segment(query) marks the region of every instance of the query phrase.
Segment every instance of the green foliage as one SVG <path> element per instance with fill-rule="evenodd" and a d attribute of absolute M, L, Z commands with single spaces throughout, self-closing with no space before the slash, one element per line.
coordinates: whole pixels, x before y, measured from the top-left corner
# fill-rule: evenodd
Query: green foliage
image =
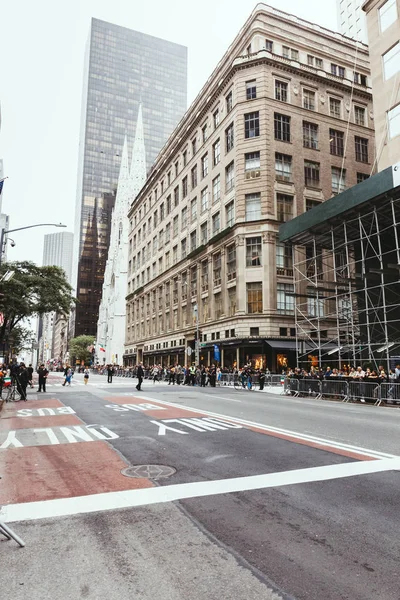
<path fill-rule="evenodd" d="M 0 311 L 4 316 L 4 321 L 0 329 L 0 343 L 11 337 L 14 328 L 24 320 L 33 316 L 39 316 L 54 311 L 65 315 L 69 313 L 74 300 L 71 293 L 72 289 L 66 279 L 65 273 L 61 268 L 54 266 L 46 266 L 40 267 L 28 261 L 4 263 L 0 266 L 0 279 L 9 270 L 14 271 L 14 276 L 7 282 L 0 282 Z"/>
<path fill-rule="evenodd" d="M 13 329 L 10 334 L 8 338 L 8 344 L 14 355 L 21 353 L 22 351 L 31 349 L 33 344 L 36 339 L 36 335 L 31 329 L 17 325 Z"/>
<path fill-rule="evenodd" d="M 93 336 L 83 335 L 71 339 L 69 343 L 69 350 L 71 359 L 74 364 L 76 360 L 85 361 L 85 364 L 90 362 L 92 354 L 87 348 L 93 345 L 94 340 Z"/>

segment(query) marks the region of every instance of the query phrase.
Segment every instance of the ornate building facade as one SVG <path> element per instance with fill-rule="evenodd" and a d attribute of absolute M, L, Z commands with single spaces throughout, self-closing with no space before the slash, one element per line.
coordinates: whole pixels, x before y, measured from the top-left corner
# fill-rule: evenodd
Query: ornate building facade
<path fill-rule="evenodd" d="M 369 176 L 374 167 L 374 134 L 368 51 L 366 46 L 266 5 L 258 5 L 212 74 L 159 156 L 146 182 L 129 211 L 130 220 L 125 364 L 192 362 L 197 328 L 201 337 L 200 362 L 210 365 L 216 356 L 224 367 L 249 363 L 278 371 L 295 361 L 296 351 L 292 252 L 290 245 L 280 244 L 277 237 L 280 224 L 310 209 Z"/>
<path fill-rule="evenodd" d="M 146 181 L 146 159 L 143 128 L 142 109 L 140 104 L 137 118 L 135 138 L 133 148 L 131 166 L 129 166 L 128 147 L 127 137 L 125 139 L 122 154 L 115 205 L 112 213 L 111 224 L 110 244 L 104 277 L 97 329 L 97 361 L 108 363 L 122 364 L 122 359 L 124 352 L 126 309 L 125 297 L 127 286 L 128 249 L 129 224 L 126 216 L 130 205 Z"/>

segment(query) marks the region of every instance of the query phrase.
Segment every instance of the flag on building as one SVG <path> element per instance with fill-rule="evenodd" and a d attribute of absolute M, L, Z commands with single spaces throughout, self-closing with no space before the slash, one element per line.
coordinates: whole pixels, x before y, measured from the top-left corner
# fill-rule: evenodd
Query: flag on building
<path fill-rule="evenodd" d="M 106 352 L 106 351 L 104 346 L 100 344 L 99 347 L 99 351 L 102 352 Z"/>

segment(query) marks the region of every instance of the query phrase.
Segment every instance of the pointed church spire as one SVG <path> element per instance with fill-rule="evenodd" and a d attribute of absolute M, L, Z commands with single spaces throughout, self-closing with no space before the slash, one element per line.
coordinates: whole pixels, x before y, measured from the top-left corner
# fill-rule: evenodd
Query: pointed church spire
<path fill-rule="evenodd" d="M 124 143 L 122 153 L 118 183 L 118 187 L 122 181 L 127 181 L 129 178 L 129 163 L 128 146 L 128 142 L 126 134 L 124 138 Z"/>
<path fill-rule="evenodd" d="M 133 148 L 131 167 L 130 171 L 131 183 L 131 201 L 135 198 L 144 184 L 147 176 L 146 169 L 146 161 L 144 137 L 144 133 L 142 113 L 142 104 L 139 104 L 138 116 L 137 119 L 135 136 Z"/>

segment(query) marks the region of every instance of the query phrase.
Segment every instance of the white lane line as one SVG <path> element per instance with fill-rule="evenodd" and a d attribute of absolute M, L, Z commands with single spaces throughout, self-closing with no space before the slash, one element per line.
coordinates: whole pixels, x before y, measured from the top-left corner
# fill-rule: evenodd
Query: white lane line
<path fill-rule="evenodd" d="M 202 409 L 189 407 L 185 405 L 180 407 L 190 412 L 200 413 L 210 416 L 257 428 L 268 432 L 280 434 L 297 439 L 342 450 L 348 451 L 376 459 L 399 458 L 399 456 L 349 444 L 339 442 L 301 433 L 296 431 L 288 430 L 250 421 L 243 419 L 209 411 Z M 176 408 L 176 404 L 167 401 L 140 395 L 134 394 L 135 398 L 142 398 L 157 403 Z"/>
<path fill-rule="evenodd" d="M 241 403 L 241 400 L 231 398 L 227 397 L 218 396 L 211 394 L 202 394 L 208 397 L 221 399 L 226 400 L 232 402 Z"/>
<path fill-rule="evenodd" d="M 7 522 L 33 520 L 91 513 L 95 512 L 177 501 L 189 498 L 196 498 L 292 485 L 319 482 L 396 470 L 400 470 L 400 458 L 371 461 L 364 461 L 295 470 L 269 474 L 202 482 L 189 483 L 143 489 L 114 492 L 76 497 L 10 505 L 3 506 L 0 512 L 0 520 Z"/>

